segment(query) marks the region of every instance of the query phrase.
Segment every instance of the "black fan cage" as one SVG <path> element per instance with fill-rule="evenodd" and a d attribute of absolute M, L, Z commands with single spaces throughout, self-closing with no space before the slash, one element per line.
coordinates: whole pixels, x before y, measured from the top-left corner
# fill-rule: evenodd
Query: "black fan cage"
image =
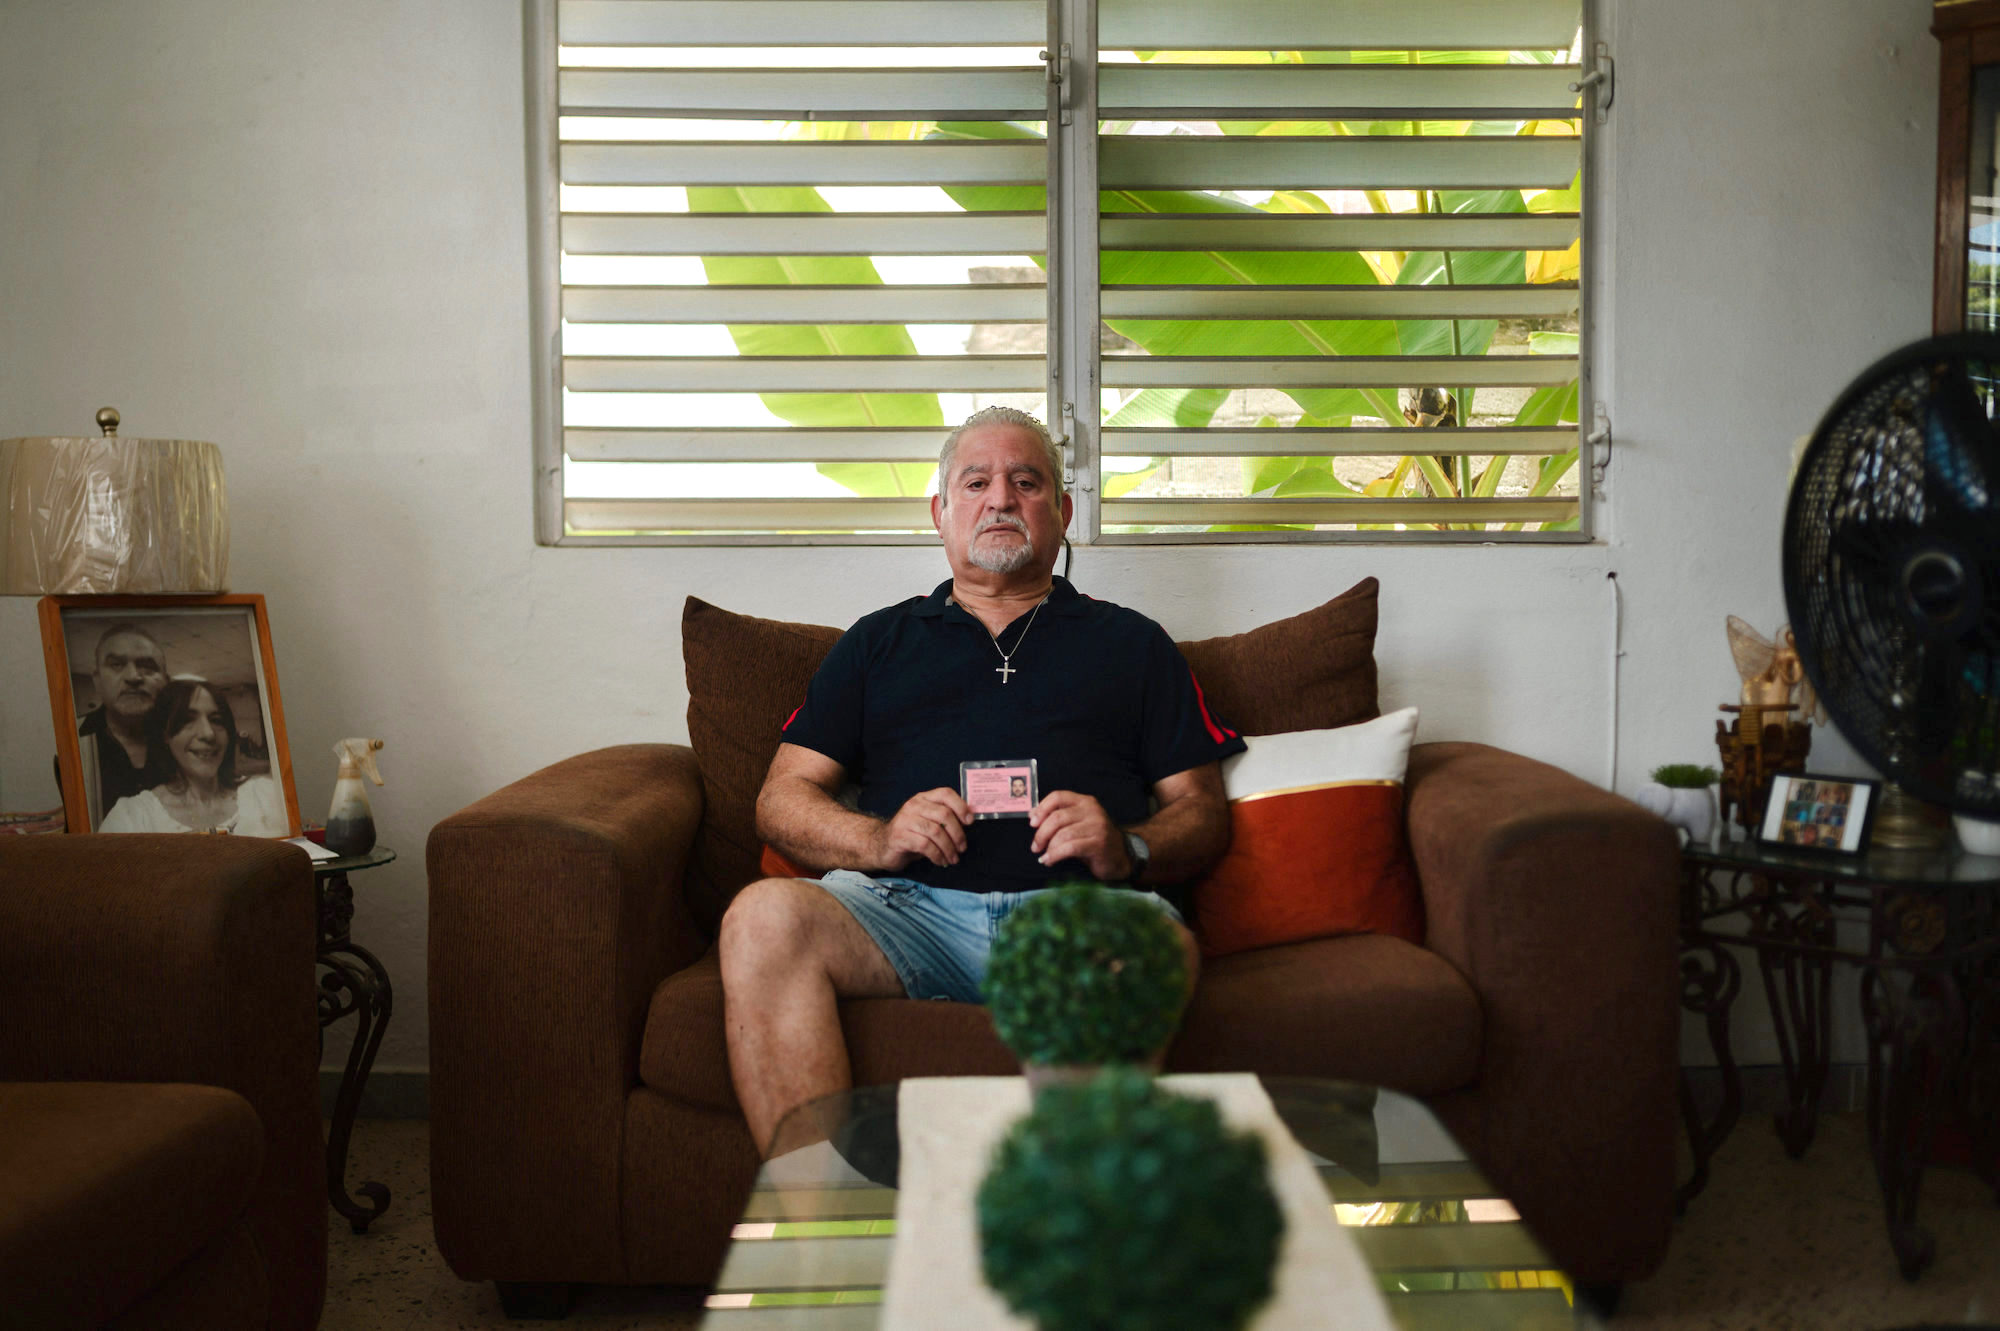
<path fill-rule="evenodd" d="M 1991 425 L 2000 391 L 2000 336 L 1963 334 L 1925 340 L 1894 353 L 1862 374 L 1829 411 L 1808 444 L 1790 495 L 1783 546 L 1784 591 L 1803 667 L 1839 729 L 1872 765 L 1914 795 L 1973 815 L 2000 817 L 2000 525 L 2000 456 Z"/>

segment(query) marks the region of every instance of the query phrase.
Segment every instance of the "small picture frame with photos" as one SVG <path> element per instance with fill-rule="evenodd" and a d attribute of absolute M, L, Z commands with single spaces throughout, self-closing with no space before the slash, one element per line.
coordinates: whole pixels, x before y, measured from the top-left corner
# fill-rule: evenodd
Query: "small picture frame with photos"
<path fill-rule="evenodd" d="M 1760 843 L 1784 850 L 1806 853 L 1856 856 L 1864 852 L 1879 799 L 1880 782 L 1865 778 L 1823 776 L 1809 773 L 1779 773 L 1774 777 L 1758 839 Z"/>
<path fill-rule="evenodd" d="M 57 746 L 57 765 L 67 829 L 72 832 L 197 832 L 284 838 L 299 836 L 300 818 L 264 598 L 254 594 L 43 597 L 38 607 Z"/>

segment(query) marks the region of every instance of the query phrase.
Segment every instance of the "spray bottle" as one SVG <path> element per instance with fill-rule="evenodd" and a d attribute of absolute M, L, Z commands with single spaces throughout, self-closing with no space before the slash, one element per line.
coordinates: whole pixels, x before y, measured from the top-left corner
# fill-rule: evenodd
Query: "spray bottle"
<path fill-rule="evenodd" d="M 384 747 L 384 740 L 368 738 L 347 738 L 333 746 L 339 763 L 335 788 L 327 819 L 325 841 L 327 847 L 340 855 L 361 855 L 372 849 L 376 840 L 375 826 L 362 778 L 364 774 L 378 786 L 385 785 L 372 754 Z"/>

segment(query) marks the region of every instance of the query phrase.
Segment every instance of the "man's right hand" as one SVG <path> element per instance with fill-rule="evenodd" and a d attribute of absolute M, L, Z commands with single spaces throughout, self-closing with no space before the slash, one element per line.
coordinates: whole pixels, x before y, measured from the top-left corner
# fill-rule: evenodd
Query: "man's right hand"
<path fill-rule="evenodd" d="M 914 794 L 877 833 L 875 866 L 889 871 L 902 868 L 921 858 L 941 867 L 956 864 L 967 847 L 965 828 L 973 819 L 972 811 L 958 792 L 952 788 L 942 787 Z"/>

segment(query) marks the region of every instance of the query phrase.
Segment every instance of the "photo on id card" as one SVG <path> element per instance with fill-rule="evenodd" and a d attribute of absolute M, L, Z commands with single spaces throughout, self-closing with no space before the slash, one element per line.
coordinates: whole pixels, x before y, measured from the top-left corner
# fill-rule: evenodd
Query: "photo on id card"
<path fill-rule="evenodd" d="M 976 820 L 1007 818 L 1026 818 L 1039 799 L 1038 762 L 1034 759 L 1012 760 L 967 761 L 960 764 L 961 793 Z"/>

